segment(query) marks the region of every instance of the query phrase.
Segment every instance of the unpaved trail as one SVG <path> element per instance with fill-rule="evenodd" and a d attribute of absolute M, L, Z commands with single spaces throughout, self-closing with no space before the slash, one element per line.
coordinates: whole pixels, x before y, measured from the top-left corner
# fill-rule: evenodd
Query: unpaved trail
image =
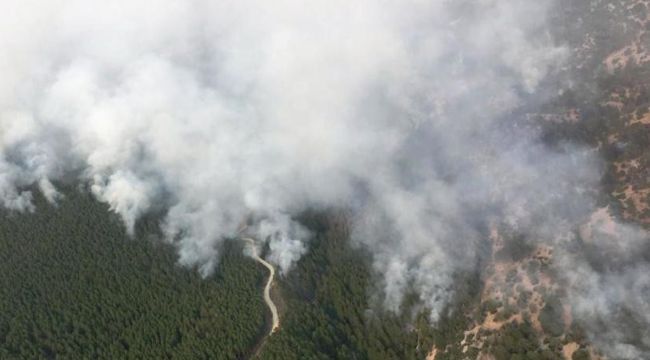
<path fill-rule="evenodd" d="M 264 300 L 272 315 L 272 325 L 267 337 L 271 335 L 279 329 L 280 324 L 278 312 L 277 308 L 275 304 L 271 298 L 270 293 L 271 287 L 275 277 L 275 267 L 263 259 L 258 255 L 258 251 L 255 245 L 255 241 L 251 238 L 245 237 L 241 239 L 246 242 L 249 247 L 251 251 L 251 255 L 255 261 L 259 262 L 269 270 L 269 277 L 265 286 L 264 291 Z"/>

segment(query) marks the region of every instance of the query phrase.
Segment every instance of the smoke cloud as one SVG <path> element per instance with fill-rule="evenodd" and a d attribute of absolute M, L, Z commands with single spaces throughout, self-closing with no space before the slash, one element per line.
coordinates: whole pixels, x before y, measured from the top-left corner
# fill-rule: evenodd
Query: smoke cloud
<path fill-rule="evenodd" d="M 75 172 L 96 197 L 121 216 L 130 233 L 139 216 L 155 209 L 165 209 L 164 234 L 178 249 L 180 264 L 198 267 L 206 277 L 215 269 L 223 239 L 237 235 L 243 221 L 252 215 L 258 221 L 247 230 L 271 245 L 269 258 L 285 272 L 307 251 L 309 235 L 290 216 L 310 207 L 337 207 L 355 210 L 354 241 L 373 251 L 375 270 L 382 275 L 385 306 L 398 312 L 405 290 L 416 288 L 434 321 L 453 293 L 453 273 L 475 267 L 482 227 L 491 216 L 504 217 L 512 226 L 543 239 L 552 239 L 557 228 L 570 227 L 595 208 L 586 190 L 597 185 L 601 169 L 595 153 L 566 144 L 552 150 L 540 142 L 536 124 L 525 121 L 521 110 L 540 102 L 542 91 L 569 53 L 549 36 L 545 17 L 552 5 L 551 1 L 314 1 L 307 5 L 294 1 L 117 0 L 102 3 L 73 0 L 27 0 L 14 3 L 0 17 L 0 74 L 0 202 L 8 209 L 35 211 L 28 186 L 36 184 L 53 204 L 61 199 L 52 182 Z"/>

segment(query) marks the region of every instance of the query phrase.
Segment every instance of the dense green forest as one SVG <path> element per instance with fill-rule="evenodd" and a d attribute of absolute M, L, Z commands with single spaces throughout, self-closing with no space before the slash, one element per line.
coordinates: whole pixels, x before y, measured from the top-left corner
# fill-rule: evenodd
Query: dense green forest
<path fill-rule="evenodd" d="M 138 223 L 135 238 L 128 237 L 119 218 L 86 192 L 67 188 L 63 200 L 55 207 L 46 203 L 36 192 L 37 212 L 24 214 L 2 211 L 0 218 L 0 348 L 0 358 L 32 359 L 37 358 L 143 358 L 240 359 L 249 358 L 265 331 L 267 311 L 261 296 L 261 287 L 267 275 L 265 269 L 242 255 L 241 244 L 235 241 L 227 242 L 216 274 L 203 280 L 195 270 L 177 266 L 174 248 L 160 240 L 157 217 L 147 217 Z M 367 254 L 350 246 L 346 227 L 334 224 L 326 214 L 311 214 L 303 219 L 314 232 L 313 248 L 288 277 L 279 279 L 274 296 L 282 307 L 282 329 L 264 344 L 260 357 L 267 359 L 423 359 L 433 344 L 433 335 L 425 316 L 387 314 L 369 303 L 369 293 L 372 277 Z"/>
<path fill-rule="evenodd" d="M 195 270 L 178 267 L 174 249 L 156 239 L 157 223 L 154 219 L 141 221 L 135 239 L 128 238 L 121 222 L 106 206 L 94 200 L 89 194 L 74 190 L 66 192 L 66 197 L 56 208 L 37 198 L 37 211 L 32 214 L 2 213 L 0 217 L 0 345 L 0 359 L 70 358 L 133 359 L 153 358 L 216 359 L 232 359 L 245 357 L 257 340 L 264 327 L 265 308 L 259 289 L 266 275 L 263 269 L 251 260 L 242 256 L 239 244 L 229 243 L 215 275 L 203 280 Z"/>
<path fill-rule="evenodd" d="M 311 251 L 298 262 L 297 268 L 281 281 L 281 290 L 284 310 L 283 329 L 266 344 L 261 358 L 267 359 L 421 359 L 425 357 L 433 345 L 433 339 L 425 314 L 407 310 L 400 316 L 384 312 L 381 307 L 370 302 L 373 276 L 370 270 L 370 256 L 360 249 L 353 247 L 348 240 L 349 233 L 344 216 L 310 214 L 303 217 L 302 223 L 308 225 L 315 235 L 310 244 Z"/>

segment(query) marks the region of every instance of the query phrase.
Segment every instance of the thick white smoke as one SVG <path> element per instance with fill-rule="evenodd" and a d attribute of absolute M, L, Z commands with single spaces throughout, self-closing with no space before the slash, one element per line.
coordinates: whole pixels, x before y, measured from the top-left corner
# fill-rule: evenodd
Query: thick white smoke
<path fill-rule="evenodd" d="M 106 2 L 71 0 L 27 0 L 12 3 L 0 16 L 0 121 L 0 199 L 6 208 L 34 211 L 27 185 L 37 184 L 52 203 L 60 197 L 50 181 L 78 172 L 96 196 L 122 217 L 130 232 L 139 216 L 155 208 L 168 209 L 163 226 L 166 237 L 178 247 L 180 263 L 199 266 L 205 276 L 214 270 L 223 238 L 236 235 L 243 221 L 252 215 L 261 221 L 251 227 L 261 239 L 270 239 L 270 259 L 286 272 L 306 250 L 308 234 L 289 217 L 305 208 L 332 206 L 356 210 L 354 239 L 374 252 L 376 270 L 383 275 L 386 306 L 398 311 L 406 288 L 416 287 L 435 320 L 450 295 L 453 272 L 473 267 L 482 215 L 503 215 L 514 225 L 537 232 L 550 231 L 553 220 L 579 218 L 593 206 L 580 190 L 598 183 L 598 163 L 589 152 L 569 147 L 553 152 L 538 142 L 534 124 L 527 124 L 513 111 L 535 99 L 536 89 L 560 66 L 567 52 L 547 35 L 545 17 L 551 2 L 490 0 L 321 1 L 197 0 L 117 0 Z"/>

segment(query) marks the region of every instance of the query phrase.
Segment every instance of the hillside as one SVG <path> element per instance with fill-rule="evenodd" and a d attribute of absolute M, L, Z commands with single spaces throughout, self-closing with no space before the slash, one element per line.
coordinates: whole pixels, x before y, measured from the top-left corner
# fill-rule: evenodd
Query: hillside
<path fill-rule="evenodd" d="M 259 2 L 201 2 L 200 8 L 170 0 L 156 12 L 146 0 L 124 0 L 95 14 L 82 2 L 67 7 L 26 5 L 0 38 L 0 50 L 15 55 L 0 67 L 7 80 L 0 89 L 0 359 L 150 359 L 565 360 L 642 360 L 650 357 L 650 6 L 650 0 L 403 2 L 314 2 L 313 7 Z"/>

